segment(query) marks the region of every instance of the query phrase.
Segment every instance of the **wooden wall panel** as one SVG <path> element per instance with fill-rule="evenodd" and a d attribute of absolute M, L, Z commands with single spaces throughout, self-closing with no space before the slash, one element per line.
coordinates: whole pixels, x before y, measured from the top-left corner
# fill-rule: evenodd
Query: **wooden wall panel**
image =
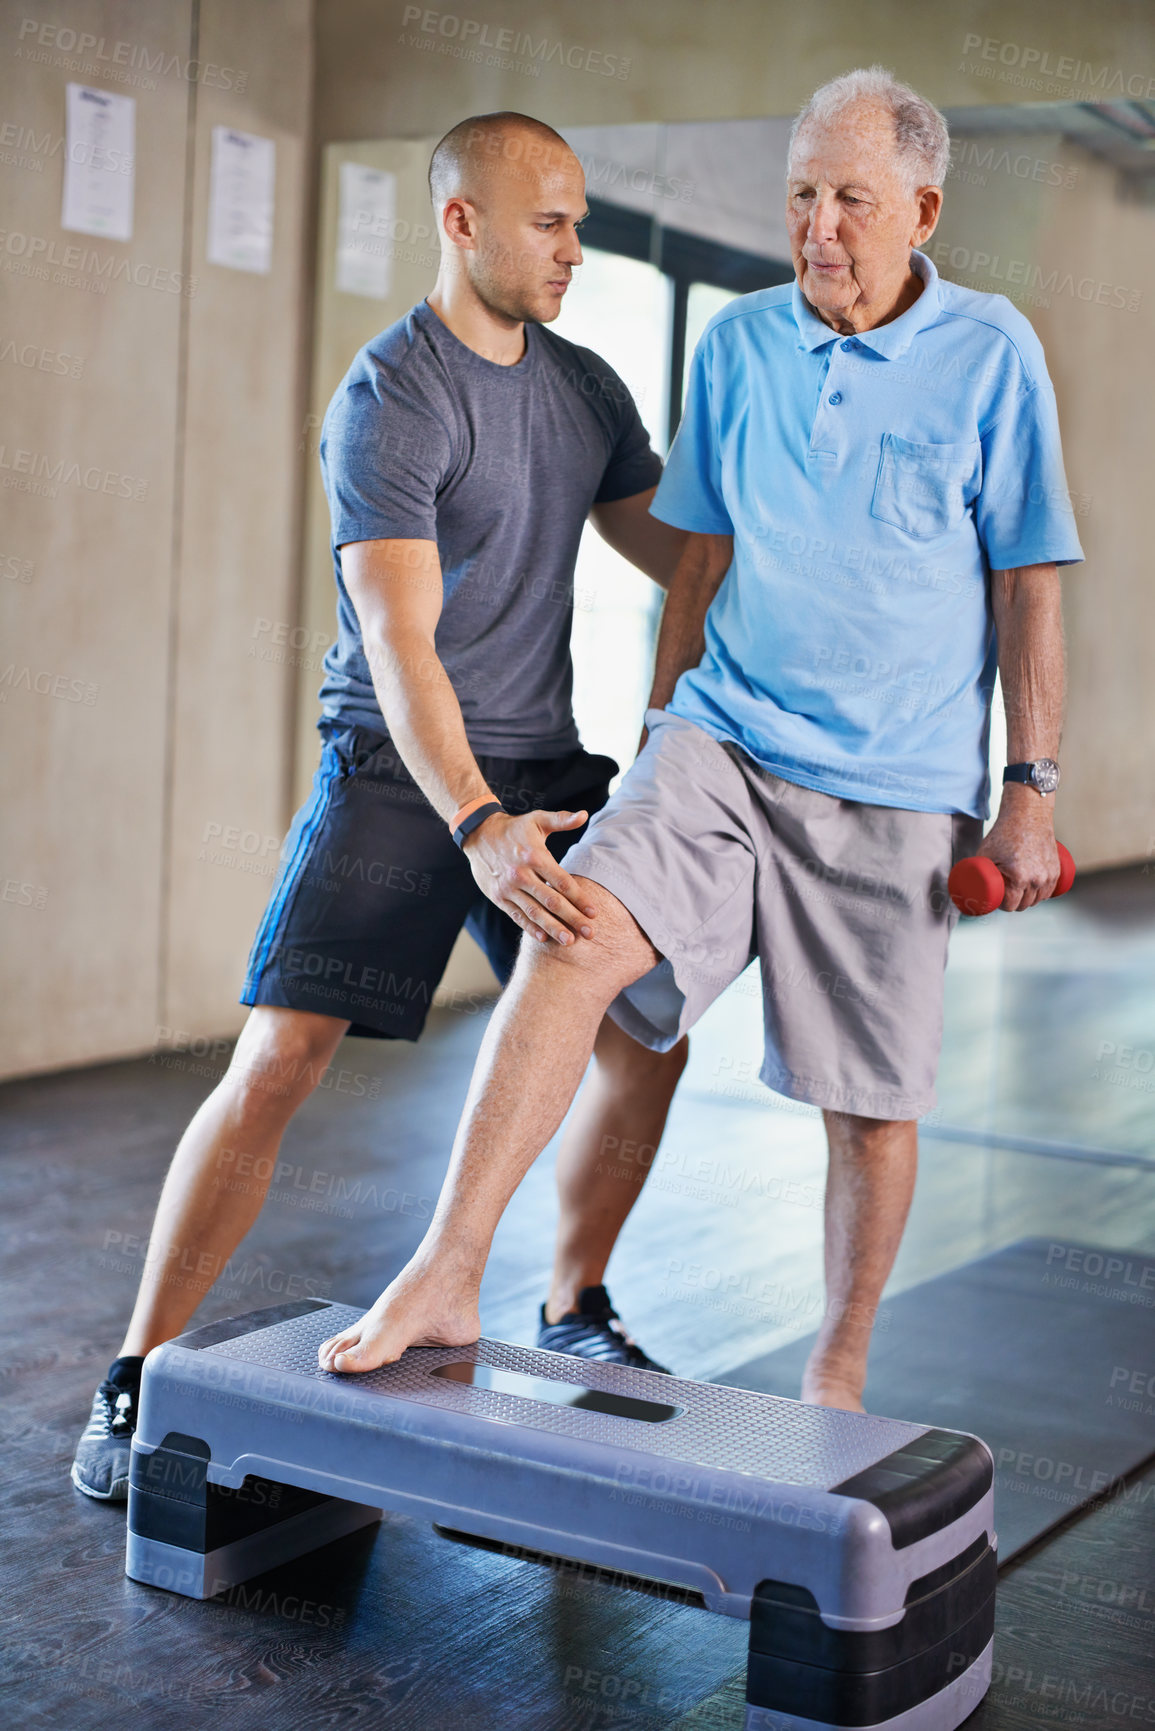
<path fill-rule="evenodd" d="M 0 25 L 2 114 L 19 142 L 0 153 L 2 339 L 15 347 L 0 364 L 0 497 L 3 506 L 0 648 L 0 728 L 4 737 L 0 790 L 0 934 L 6 986 L 0 998 L 0 1062 L 5 1073 L 80 1063 L 148 1047 L 155 1027 L 164 845 L 163 814 L 174 485 L 182 319 L 191 303 L 181 284 L 191 7 L 183 0 L 160 9 L 146 0 L 66 0 L 23 31 L 20 9 L 8 7 Z M 135 223 L 127 243 L 61 229 L 66 84 L 70 79 L 129 95 L 136 100 Z M 78 70 L 75 50 L 81 32 L 111 53 L 122 43 L 122 82 L 88 49 Z M 67 372 L 42 360 L 67 356 Z"/>
<path fill-rule="evenodd" d="M 309 224 L 311 0 L 201 0 L 201 60 L 237 69 L 244 89 L 201 89 L 197 101 L 192 234 L 199 293 L 190 304 L 175 646 L 166 944 L 161 961 L 160 1023 L 196 1035 L 235 1032 L 246 1014 L 237 1002 L 247 953 L 268 893 L 288 819 L 302 466 L 299 448 L 308 376 L 303 337 L 314 246 Z M 273 267 L 266 275 L 206 262 L 212 129 L 226 125 L 276 141 Z"/>

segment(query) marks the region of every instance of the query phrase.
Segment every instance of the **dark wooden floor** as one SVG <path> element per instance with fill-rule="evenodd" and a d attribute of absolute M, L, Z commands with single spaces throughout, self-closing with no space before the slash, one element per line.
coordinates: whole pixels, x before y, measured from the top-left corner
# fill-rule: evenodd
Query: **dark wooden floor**
<path fill-rule="evenodd" d="M 4 1309 L 0 1320 L 4 1524 L 0 1642 L 9 1723 L 71 1731 L 104 1726 L 207 1727 L 530 1728 L 739 1726 L 745 1627 L 688 1604 L 462 1546 L 400 1516 L 213 1605 L 190 1604 L 123 1578 L 123 1512 L 81 1500 L 66 1479 L 75 1439 L 129 1309 L 160 1180 L 176 1137 L 221 1067 L 203 1056 L 170 1055 L 12 1084 L 3 1090 Z M 1155 982 L 1155 878 L 1136 871 L 1086 881 L 1060 905 L 968 926 L 955 937 L 937 1125 L 974 1134 L 974 1143 L 925 1139 L 917 1198 L 892 1285 L 895 1291 L 1028 1233 L 1149 1251 L 1155 1249 L 1155 1166 L 1100 1164 L 983 1145 L 987 1134 L 1138 1157 L 1151 1152 Z M 757 1083 L 759 1000 L 741 981 L 701 1024 L 664 1147 L 610 1269 L 614 1300 L 648 1349 L 686 1375 L 713 1376 L 814 1327 L 820 1301 L 822 1134 L 815 1114 L 773 1101 Z M 338 1059 L 346 1086 L 320 1089 L 289 1130 L 273 1198 L 201 1313 L 202 1321 L 310 1291 L 356 1303 L 372 1299 L 419 1239 L 436 1194 L 484 1017 L 439 1011 L 420 1046 L 347 1041 Z M 1155 1475 L 1017 1560 L 1001 1586 L 995 1689 L 973 1724 L 987 1728 L 1155 1724 Z M 531 1174 L 503 1222 L 482 1295 L 485 1333 L 530 1341 L 548 1267 L 554 1207 L 548 1155 Z"/>

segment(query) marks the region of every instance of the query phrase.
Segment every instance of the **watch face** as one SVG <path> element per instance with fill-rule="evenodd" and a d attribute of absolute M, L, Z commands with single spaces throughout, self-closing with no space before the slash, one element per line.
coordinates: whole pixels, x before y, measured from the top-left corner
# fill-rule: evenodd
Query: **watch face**
<path fill-rule="evenodd" d="M 1058 788 L 1060 777 L 1059 766 L 1056 761 L 1044 758 L 1034 761 L 1032 776 L 1034 784 L 1042 794 L 1052 794 Z"/>

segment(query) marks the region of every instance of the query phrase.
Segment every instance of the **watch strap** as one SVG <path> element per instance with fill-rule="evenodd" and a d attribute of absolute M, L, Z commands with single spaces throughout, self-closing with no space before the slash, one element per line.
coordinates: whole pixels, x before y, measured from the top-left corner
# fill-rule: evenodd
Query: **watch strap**
<path fill-rule="evenodd" d="M 466 815 L 456 814 L 458 820 L 452 832 L 454 841 L 459 849 L 463 847 L 464 841 L 492 815 L 503 812 L 505 808 L 495 799 L 491 798 L 480 802 L 474 802 L 466 810 Z"/>
<path fill-rule="evenodd" d="M 483 805 L 491 803 L 496 799 L 492 792 L 487 789 L 486 793 L 476 797 L 464 803 L 455 813 L 449 821 L 449 827 L 451 831 L 455 830 L 467 816 Z"/>
<path fill-rule="evenodd" d="M 1043 796 L 1056 793 L 1060 782 L 1059 764 L 1053 759 L 1044 757 L 1033 761 L 1016 763 L 1007 766 L 1003 775 L 1003 783 L 1017 783 L 1033 787 L 1036 792 Z"/>

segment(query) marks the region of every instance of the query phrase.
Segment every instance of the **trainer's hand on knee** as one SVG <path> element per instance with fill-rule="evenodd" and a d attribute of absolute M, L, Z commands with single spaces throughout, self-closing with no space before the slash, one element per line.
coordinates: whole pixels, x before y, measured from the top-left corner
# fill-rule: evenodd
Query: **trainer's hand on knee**
<path fill-rule="evenodd" d="M 552 940 L 564 945 L 573 944 L 578 936 L 591 937 L 595 910 L 574 880 L 546 848 L 547 835 L 580 827 L 586 820 L 588 813 L 535 811 L 518 816 L 494 813 L 467 838 L 464 849 L 476 881 L 484 894 L 522 929 L 541 942 Z"/>

